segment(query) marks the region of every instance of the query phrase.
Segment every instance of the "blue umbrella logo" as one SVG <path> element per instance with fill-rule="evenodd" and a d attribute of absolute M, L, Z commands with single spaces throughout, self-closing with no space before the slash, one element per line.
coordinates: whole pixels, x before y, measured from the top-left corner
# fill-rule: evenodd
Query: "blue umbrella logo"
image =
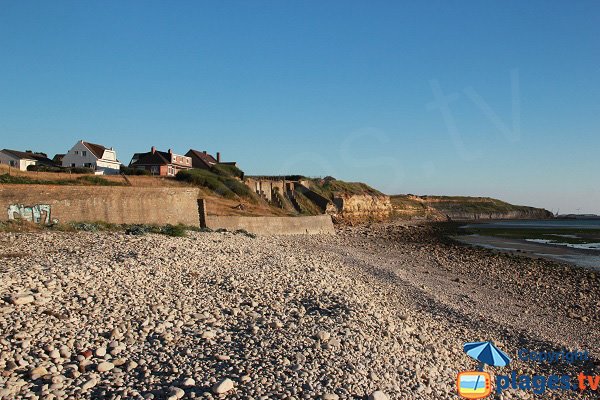
<path fill-rule="evenodd" d="M 509 364 L 511 360 L 506 353 L 503 352 L 490 341 L 484 342 L 470 342 L 464 344 L 463 349 L 467 355 L 480 362 L 479 363 L 478 371 L 483 371 L 484 365 L 503 367 Z"/>
<path fill-rule="evenodd" d="M 483 372 L 485 365 L 503 367 L 509 364 L 511 360 L 505 353 L 498 348 L 490 341 L 484 342 L 472 342 L 464 344 L 463 349 L 466 354 L 479 362 L 477 372 L 464 372 L 460 373 L 457 379 L 457 384 L 460 395 L 465 398 L 472 399 L 480 399 L 486 397 L 490 394 L 491 388 L 490 376 L 487 372 Z"/>

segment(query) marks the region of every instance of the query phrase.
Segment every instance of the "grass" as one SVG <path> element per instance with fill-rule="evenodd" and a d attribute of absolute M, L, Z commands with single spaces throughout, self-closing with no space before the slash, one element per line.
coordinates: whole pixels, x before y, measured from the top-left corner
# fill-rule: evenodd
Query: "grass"
<path fill-rule="evenodd" d="M 136 176 L 152 176 L 151 172 L 145 169 L 134 168 L 122 166 L 121 165 L 120 172 L 125 175 Z"/>
<path fill-rule="evenodd" d="M 447 196 L 427 196 L 395 195 L 391 197 L 391 201 L 394 207 L 401 210 L 410 210 L 415 212 L 419 212 L 428 208 L 438 211 L 442 214 L 455 212 L 475 214 L 517 212 L 532 212 L 541 210 L 531 207 L 515 205 L 500 200 L 487 197 Z"/>
<path fill-rule="evenodd" d="M 296 190 L 295 195 L 296 200 L 300 206 L 302 215 L 317 215 L 322 214 L 321 209 L 314 203 L 304 195 Z"/>
<path fill-rule="evenodd" d="M 428 204 L 428 205 L 441 211 L 444 210 L 476 213 L 485 212 L 498 212 L 521 211 L 533 210 L 533 207 L 514 205 L 500 200 L 487 197 L 448 196 L 421 196 Z"/>
<path fill-rule="evenodd" d="M 24 176 L 18 176 L 6 174 L 2 174 L 0 177 L 0 184 L 30 184 L 41 185 L 64 185 L 71 186 L 69 185 L 92 186 L 124 186 L 123 182 L 110 181 L 99 176 L 89 175 L 82 176 L 72 180 L 39 180 Z"/>
<path fill-rule="evenodd" d="M 224 164 L 215 164 L 210 170 L 217 175 L 224 176 L 232 177 L 242 179 L 244 178 L 244 172 L 236 166 L 232 165 Z"/>
<path fill-rule="evenodd" d="M 204 187 L 223 197 L 231 199 L 240 198 L 245 198 L 251 200 L 252 202 L 256 202 L 255 196 L 250 189 L 241 181 L 229 175 L 219 175 L 208 170 L 196 169 L 192 169 L 190 170 L 180 171 L 176 177 L 177 180 L 190 183 L 197 186 Z"/>
<path fill-rule="evenodd" d="M 83 185 L 102 186 L 124 186 L 124 183 L 120 182 L 112 181 L 107 180 L 101 177 L 93 175 L 94 176 L 85 176 L 77 178 L 75 181 Z M 60 182 L 65 182 L 64 180 Z"/>
<path fill-rule="evenodd" d="M 130 225 L 125 228 L 125 233 L 132 235 L 144 235 L 148 233 L 152 233 L 163 234 L 168 236 L 177 237 L 186 237 L 187 232 L 190 228 L 183 225 L 167 225 L 163 226 L 149 225 Z"/>
<path fill-rule="evenodd" d="M 178 224 L 180 225 L 130 224 L 114 224 L 100 221 L 90 222 L 75 222 L 54 224 L 50 225 L 36 224 L 22 220 L 12 220 L 10 221 L 4 221 L 0 222 L 0 232 L 37 232 L 45 230 L 64 232 L 122 232 L 132 235 L 144 235 L 150 233 L 161 234 L 174 237 L 185 237 L 188 231 L 200 231 L 199 228 Z"/>
<path fill-rule="evenodd" d="M 34 172 L 38 172 L 61 173 L 86 174 L 94 174 L 95 170 L 91 168 L 81 167 L 59 167 L 40 165 L 30 165 L 27 167 L 27 171 Z"/>
<path fill-rule="evenodd" d="M 383 196 L 384 194 L 364 183 L 356 182 L 345 182 L 329 177 L 324 179 L 312 179 L 311 189 L 326 198 L 332 200 L 340 194 L 353 195 L 362 195 Z"/>

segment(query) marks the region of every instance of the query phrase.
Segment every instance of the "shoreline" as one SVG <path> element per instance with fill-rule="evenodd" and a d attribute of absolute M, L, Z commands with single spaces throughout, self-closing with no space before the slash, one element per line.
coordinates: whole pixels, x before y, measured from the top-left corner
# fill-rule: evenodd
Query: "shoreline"
<path fill-rule="evenodd" d="M 600 289 L 599 274 L 542 261 L 509 256 L 459 245 L 444 237 L 450 225 L 382 223 L 353 227 L 338 227 L 337 235 L 250 237 L 242 234 L 190 232 L 186 238 L 160 235 L 131 236 L 120 233 L 69 233 L 51 232 L 0 234 L 0 256 L 4 264 L 0 271 L 0 335 L 6 339 L 0 359 L 0 389 L 4 386 L 12 398 L 24 398 L 28 394 L 91 399 L 108 397 L 169 399 L 182 393 L 187 398 L 214 396 L 215 384 L 229 378 L 234 386 L 227 391 L 227 398 L 278 397 L 362 399 L 381 389 L 389 399 L 454 399 L 456 373 L 475 368 L 475 363 L 461 351 L 464 341 L 492 340 L 514 358 L 508 370 L 517 369 L 529 374 L 566 373 L 574 377 L 582 369 L 599 374 L 598 356 Z M 564 348 L 590 350 L 592 358 L 586 366 L 525 363 L 515 358 L 519 347 L 538 351 Z M 510 390 L 504 392 L 506 398 L 533 398 L 532 392 Z M 17 292 L 32 298 L 20 306 L 11 300 Z M 39 367 L 47 374 L 34 375 Z"/>
<path fill-rule="evenodd" d="M 426 293 L 427 301 L 438 302 L 446 313 L 465 312 L 463 302 L 485 312 L 479 312 L 478 318 L 490 327 L 495 322 L 508 325 L 504 330 L 508 329 L 535 337 L 539 341 L 566 347 L 587 346 L 596 358 L 600 356 L 597 346 L 600 330 L 594 323 L 600 316 L 600 274 L 597 270 L 549 260 L 540 257 L 532 258 L 523 253 L 506 253 L 473 246 L 458 242 L 451 237 L 457 224 L 438 222 L 410 225 L 393 222 L 353 228 L 353 235 L 366 236 L 373 241 L 367 245 L 359 243 L 356 248 L 366 249 L 379 260 L 383 261 L 381 269 L 404 279 L 411 285 Z M 418 232 L 410 233 L 411 227 Z"/>
<path fill-rule="evenodd" d="M 534 259 L 539 258 L 543 258 L 550 261 L 568 264 L 573 267 L 586 268 L 600 272 L 600 252 L 594 250 L 573 248 L 566 246 L 549 243 L 539 243 L 522 239 L 513 239 L 483 235 L 474 234 L 468 235 L 451 236 L 451 238 L 466 245 L 477 247 L 514 255 L 520 255 Z"/>

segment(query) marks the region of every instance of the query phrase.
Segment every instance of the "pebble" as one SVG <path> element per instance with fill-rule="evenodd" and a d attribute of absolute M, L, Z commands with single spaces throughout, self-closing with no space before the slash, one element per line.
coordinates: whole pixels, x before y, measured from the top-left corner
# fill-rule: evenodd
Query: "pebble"
<path fill-rule="evenodd" d="M 86 391 L 96 386 L 98 382 L 97 379 L 93 378 L 90 379 L 86 381 L 81 385 L 81 389 L 82 391 Z"/>
<path fill-rule="evenodd" d="M 228 392 L 234 388 L 234 383 L 231 379 L 227 378 L 224 378 L 213 386 L 212 389 L 213 393 L 218 394 L 223 394 Z"/>
<path fill-rule="evenodd" d="M 369 395 L 368 400 L 389 400 L 388 396 L 382 391 L 375 391 Z"/>
<path fill-rule="evenodd" d="M 48 374 L 48 372 L 46 368 L 42 366 L 35 368 L 32 370 L 30 372 L 31 379 L 34 380 L 38 379 L 43 376 Z"/>
<path fill-rule="evenodd" d="M 207 330 L 209 331 L 204 331 L 202 335 L 202 338 L 207 339 L 212 339 L 216 337 L 216 333 L 215 331 Z"/>
<path fill-rule="evenodd" d="M 472 368 L 472 360 L 462 352 L 463 342 L 489 333 L 503 350 L 515 354 L 515 341 L 498 330 L 482 331 L 481 316 L 465 324 L 450 323 L 440 314 L 431 315 L 428 303 L 431 294 L 412 284 L 413 278 L 432 287 L 431 279 L 442 279 L 448 268 L 464 267 L 463 275 L 474 272 L 490 257 L 471 249 L 449 250 L 454 259 L 422 242 L 369 242 L 355 236 L 248 237 L 240 234 L 190 232 L 187 237 L 174 238 L 156 234 L 137 236 L 114 232 L 42 233 L 21 234 L 10 250 L 32 255 L 0 260 L 0 326 L 6 328 L 0 338 L 0 387 L 7 399 L 40 400 L 62 400 L 94 397 L 113 400 L 138 399 L 220 398 L 259 399 L 398 399 L 449 400 L 456 397 L 456 371 Z M 569 319 L 568 323 L 580 326 L 582 346 L 597 336 L 592 308 L 600 304 L 598 285 L 582 277 L 583 284 L 571 285 L 586 296 L 572 312 L 590 317 L 587 324 Z M 542 275 L 529 268 L 544 285 L 551 285 L 553 295 L 564 299 L 563 284 L 553 283 L 554 274 Z M 13 305 L 11 293 L 29 294 L 31 289 L 34 305 Z M 472 309 L 477 305 L 477 292 L 469 292 L 469 297 L 456 297 L 458 309 L 463 301 Z M 400 267 L 401 291 L 386 269 Z M 514 369 L 535 375 L 533 368 L 514 359 Z M 559 306 L 553 322 L 562 322 L 567 312 Z M 51 298 L 51 310 L 38 305 L 38 298 Z M 539 305 L 554 304 L 553 297 L 541 296 Z M 463 292 L 464 286 L 448 285 L 448 290 Z M 561 373 L 578 375 L 568 364 Z M 428 266 L 431 274 L 424 276 L 417 269 Z M 494 280 L 499 289 L 510 288 L 502 281 Z M 536 285 L 519 288 L 530 293 Z M 365 232 L 363 227 L 341 228 Z M 512 283 L 516 274 L 505 274 Z"/>
<path fill-rule="evenodd" d="M 170 398 L 174 400 L 176 399 L 180 399 L 185 395 L 185 391 L 180 388 L 176 387 L 171 387 L 170 390 Z"/>
<path fill-rule="evenodd" d="M 36 300 L 35 299 L 33 295 L 19 294 L 15 295 L 10 296 L 9 300 L 12 304 L 17 305 L 23 305 L 27 304 L 32 303 Z"/>
<path fill-rule="evenodd" d="M 194 379 L 192 378 L 187 378 L 183 380 L 182 385 L 182 386 L 187 387 L 192 387 L 196 384 Z"/>
<path fill-rule="evenodd" d="M 97 365 L 97 371 L 100 372 L 106 372 L 112 370 L 115 366 L 113 363 L 109 362 L 103 362 Z"/>

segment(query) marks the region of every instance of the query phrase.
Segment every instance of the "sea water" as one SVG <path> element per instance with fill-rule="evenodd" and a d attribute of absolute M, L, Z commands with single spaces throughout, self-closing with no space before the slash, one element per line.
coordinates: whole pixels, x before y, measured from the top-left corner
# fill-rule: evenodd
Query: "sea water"
<path fill-rule="evenodd" d="M 517 250 L 531 256 L 538 256 L 589 268 L 600 269 L 600 218 L 595 219 L 564 219 L 495 221 L 487 223 L 476 223 L 464 225 L 463 228 L 476 228 L 481 229 L 481 235 L 485 235 L 485 228 L 521 231 L 525 234 L 525 239 L 512 239 L 497 237 L 471 235 L 466 242 L 478 246 L 503 251 L 513 252 Z M 528 232 L 543 233 L 544 238 L 534 237 L 526 238 Z M 574 239 L 581 239 L 585 237 L 585 243 L 572 243 Z M 579 232 L 574 232 L 570 230 L 579 230 Z M 585 233 L 589 230 L 590 234 Z"/>

